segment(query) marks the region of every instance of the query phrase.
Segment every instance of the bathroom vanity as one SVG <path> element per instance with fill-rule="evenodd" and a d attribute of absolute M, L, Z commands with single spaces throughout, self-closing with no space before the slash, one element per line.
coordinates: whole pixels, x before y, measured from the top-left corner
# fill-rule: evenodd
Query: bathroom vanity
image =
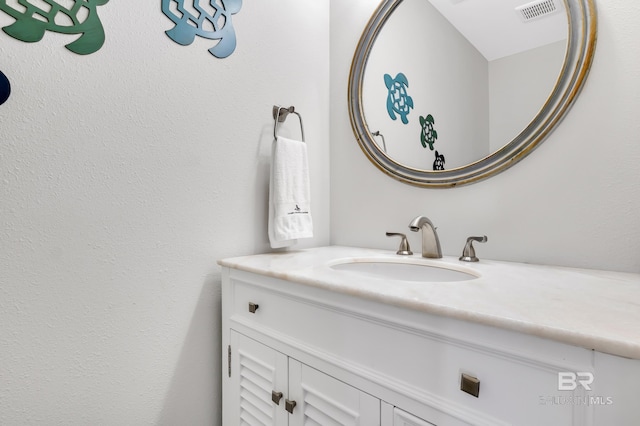
<path fill-rule="evenodd" d="M 397 256 L 393 252 L 336 246 L 289 252 L 222 259 L 223 421 L 223 425 L 360 425 L 364 426 L 481 425 L 625 426 L 639 424 L 640 410 L 635 391 L 640 380 L 640 275 L 487 261 L 467 265 L 453 257 L 429 261 L 419 256 Z M 387 275 L 387 265 L 402 271 L 405 264 L 417 270 L 399 280 Z M 454 272 L 453 277 L 433 278 L 431 268 Z M 358 264 L 379 265 L 371 269 Z"/>

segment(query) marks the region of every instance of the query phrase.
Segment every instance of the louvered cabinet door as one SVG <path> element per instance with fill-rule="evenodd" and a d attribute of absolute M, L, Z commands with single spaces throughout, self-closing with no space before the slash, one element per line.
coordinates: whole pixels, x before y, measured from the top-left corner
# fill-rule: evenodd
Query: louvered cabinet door
<path fill-rule="evenodd" d="M 284 397 L 277 405 L 273 399 L 273 392 L 287 394 L 288 359 L 286 355 L 232 330 L 230 334 L 231 354 L 231 371 L 229 395 L 225 398 L 228 405 L 225 410 L 224 421 L 224 426 L 288 426 L 288 414 L 284 409 Z"/>
<path fill-rule="evenodd" d="M 289 359 L 289 399 L 297 402 L 290 417 L 289 426 L 380 426 L 380 400 L 340 381 L 293 359 Z"/>

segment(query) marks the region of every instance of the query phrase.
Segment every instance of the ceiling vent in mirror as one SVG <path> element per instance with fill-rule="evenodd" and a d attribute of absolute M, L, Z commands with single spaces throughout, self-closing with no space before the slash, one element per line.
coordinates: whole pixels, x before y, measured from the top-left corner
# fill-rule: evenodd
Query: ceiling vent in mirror
<path fill-rule="evenodd" d="M 529 21 L 547 16 L 556 12 L 560 9 L 556 4 L 556 0 L 539 0 L 517 7 L 515 9 L 518 14 L 525 23 Z"/>

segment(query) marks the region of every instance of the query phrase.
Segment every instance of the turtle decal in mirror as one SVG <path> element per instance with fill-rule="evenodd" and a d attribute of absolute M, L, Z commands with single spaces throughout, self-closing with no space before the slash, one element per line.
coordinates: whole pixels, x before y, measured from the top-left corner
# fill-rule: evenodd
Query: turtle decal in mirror
<path fill-rule="evenodd" d="M 438 136 L 437 132 L 434 127 L 435 121 L 434 117 L 430 113 L 426 117 L 420 116 L 420 124 L 422 128 L 421 133 L 421 143 L 424 149 L 428 145 L 430 150 L 434 150 L 433 146 Z"/>
<path fill-rule="evenodd" d="M 441 170 L 439 171 L 445 170 L 444 166 L 445 162 L 445 158 L 443 154 L 439 154 L 437 150 L 435 152 L 435 159 L 433 165 L 433 170 L 436 171 Z"/>
<path fill-rule="evenodd" d="M 412 97 L 407 94 L 407 89 L 409 85 L 408 80 L 403 73 L 398 73 L 394 79 L 388 74 L 384 74 L 384 81 L 388 90 L 387 103 L 387 111 L 392 121 L 397 119 L 396 114 L 400 115 L 401 121 L 405 124 L 409 123 L 407 117 L 414 106 Z"/>
<path fill-rule="evenodd" d="M 20 7 L 8 5 L 6 0 L 0 0 L 0 10 L 17 20 L 13 24 L 1 28 L 5 33 L 16 39 L 29 43 L 41 41 L 47 31 L 71 35 L 81 35 L 77 39 L 65 46 L 69 50 L 80 55 L 85 55 L 93 53 L 100 49 L 105 41 L 105 35 L 103 27 L 97 13 L 97 7 L 105 4 L 110 0 L 20 0 Z"/>

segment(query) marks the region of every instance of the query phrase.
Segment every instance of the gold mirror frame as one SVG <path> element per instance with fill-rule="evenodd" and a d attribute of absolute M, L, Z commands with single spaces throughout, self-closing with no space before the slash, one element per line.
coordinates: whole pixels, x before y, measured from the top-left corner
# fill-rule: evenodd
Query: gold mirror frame
<path fill-rule="evenodd" d="M 547 100 L 538 113 L 524 130 L 511 141 L 498 150 L 483 158 L 466 166 L 440 171 L 423 170 L 407 166 L 395 161 L 378 147 L 366 123 L 362 101 L 362 87 L 366 65 L 374 43 L 385 23 L 403 0 L 384 0 L 378 7 L 367 25 L 356 48 L 349 76 L 348 95 L 349 114 L 353 131 L 362 150 L 372 163 L 385 173 L 403 182 L 422 187 L 445 188 L 470 184 L 486 179 L 511 167 L 532 152 L 550 133 L 566 114 L 584 85 L 595 52 L 597 25 L 595 0 L 564 0 L 568 17 L 568 36 L 565 60 L 556 84 Z"/>

